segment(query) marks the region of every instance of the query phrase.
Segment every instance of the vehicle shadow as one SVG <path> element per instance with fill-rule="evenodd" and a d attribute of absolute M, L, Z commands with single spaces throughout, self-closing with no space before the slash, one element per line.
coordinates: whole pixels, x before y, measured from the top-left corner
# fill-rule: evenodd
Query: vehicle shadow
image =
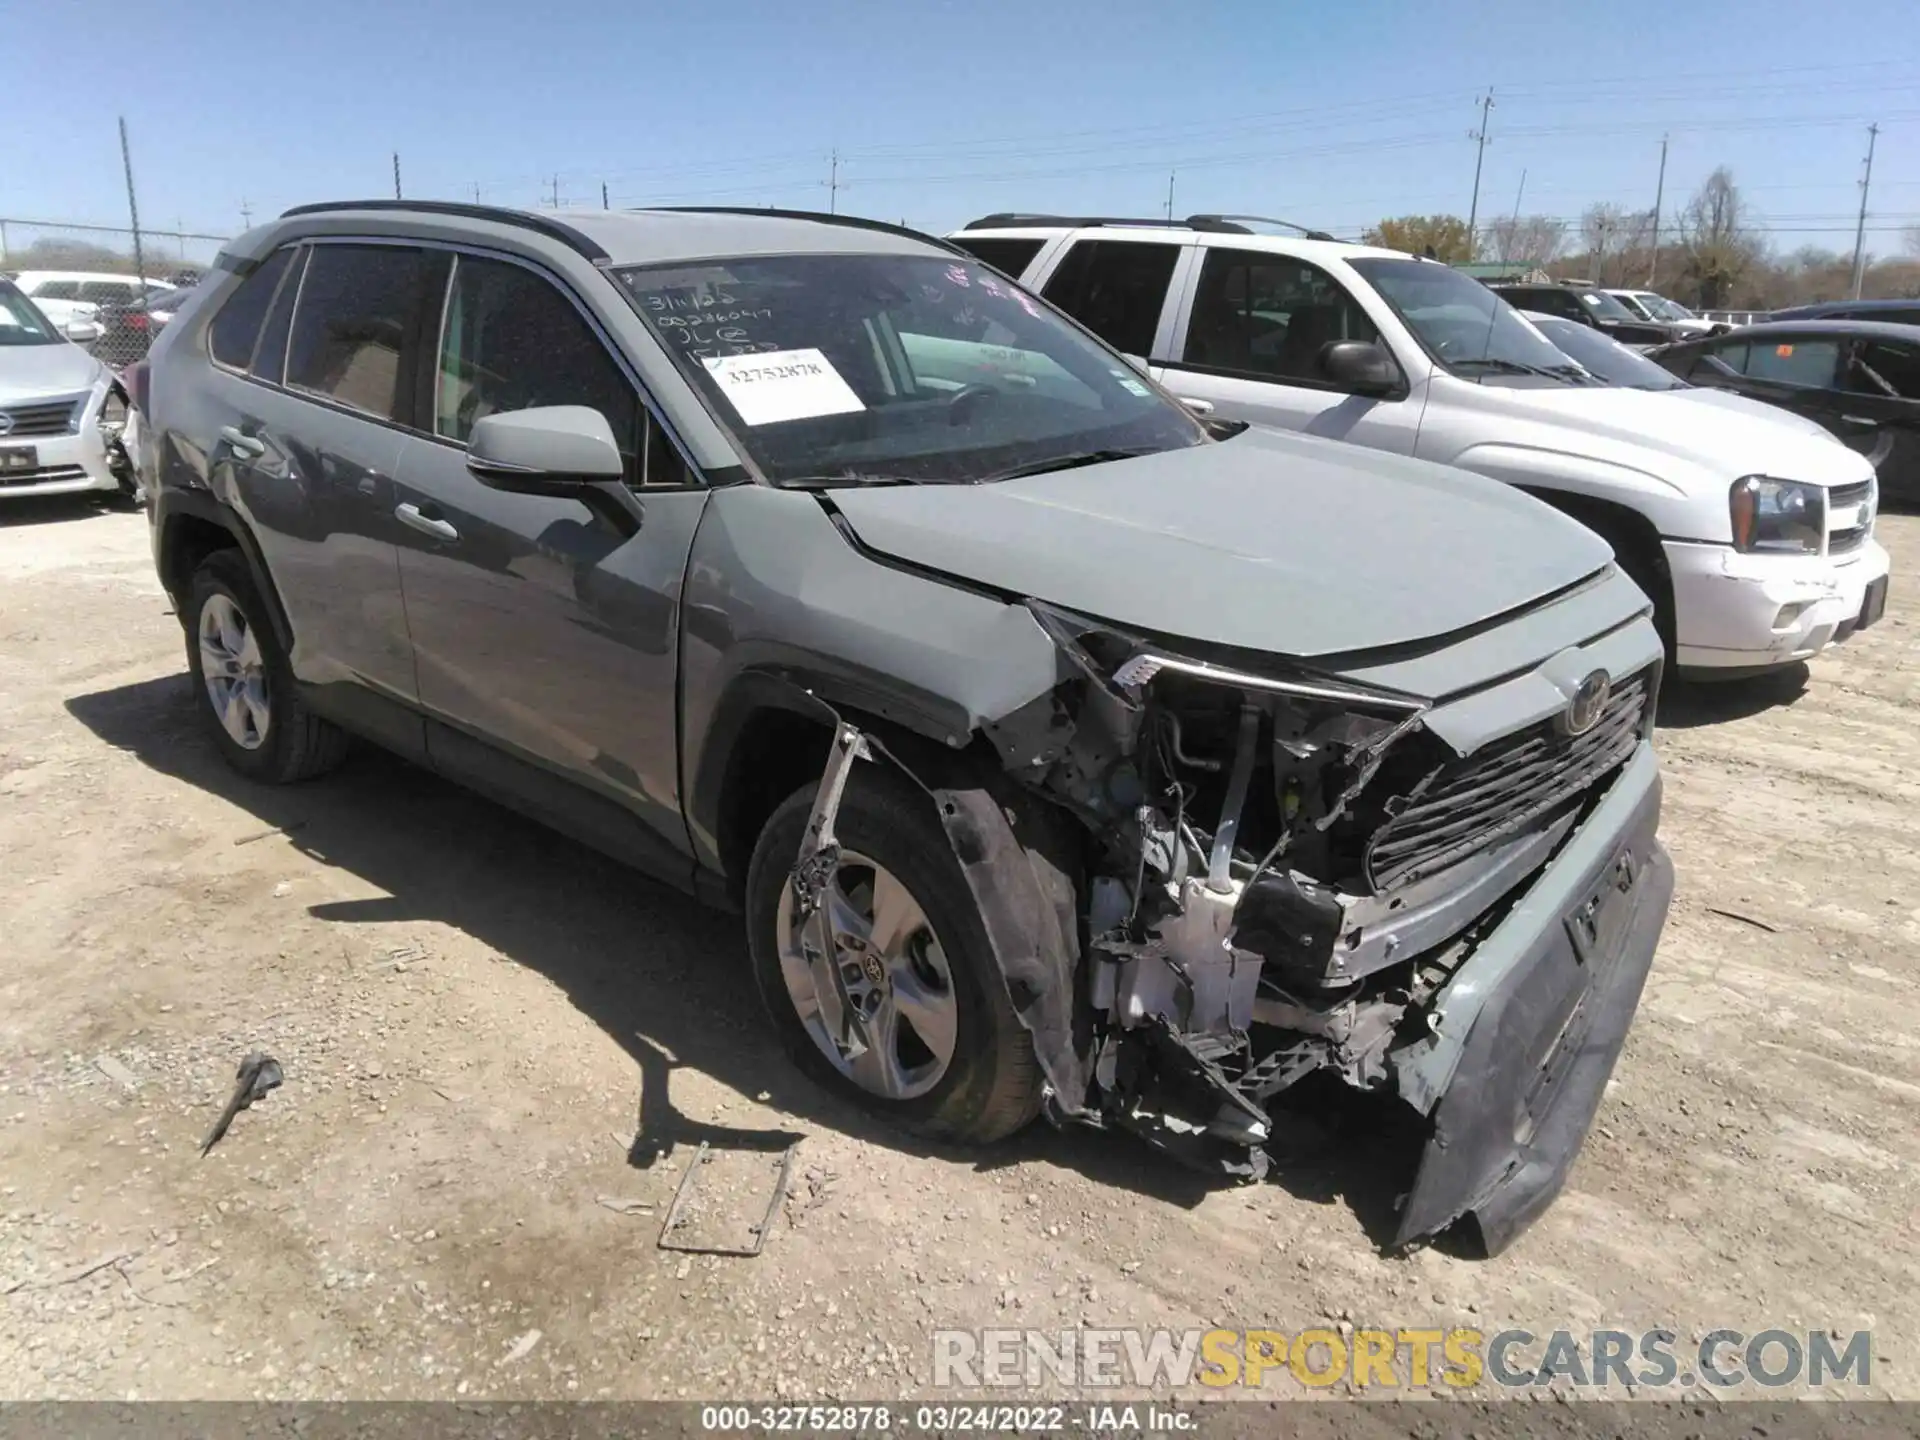
<path fill-rule="evenodd" d="M 1062 1167 L 1101 1184 L 1189 1209 L 1229 1183 L 1182 1168 L 1129 1135 L 1036 1126 L 985 1152 L 932 1145 L 877 1121 L 802 1077 L 784 1056 L 754 998 L 740 917 L 718 912 L 405 761 L 363 744 L 342 770 L 322 781 L 293 787 L 258 786 L 232 772 L 204 733 L 187 679 L 177 675 L 71 697 L 66 709 L 101 739 L 159 772 L 239 806 L 319 862 L 348 871 L 384 893 L 376 898 L 313 905 L 311 915 L 336 924 L 426 920 L 451 926 L 549 979 L 633 1058 L 640 1090 L 628 1163 L 644 1169 L 683 1144 L 754 1150 L 780 1150 L 801 1136 L 782 1130 L 743 1129 L 708 1123 L 681 1112 L 672 1096 L 674 1071 L 694 1070 L 745 1096 L 757 1096 L 810 1124 L 912 1154 L 935 1155 L 987 1172 L 1023 1161 Z M 1278 1161 L 1274 1175 L 1289 1192 L 1322 1204 L 1345 1199 L 1379 1245 L 1391 1237 L 1392 1213 L 1419 1145 L 1407 1146 L 1400 1174 L 1383 1179 L 1370 1145 L 1341 1143 Z"/>
<path fill-rule="evenodd" d="M 112 507 L 100 499 L 107 492 L 87 492 L 71 495 L 29 496 L 8 499 L 0 504 L 0 528 L 12 528 L 102 518 L 114 513 Z"/>
<path fill-rule="evenodd" d="M 1688 729 L 1747 718 L 1777 707 L 1788 707 L 1800 701 L 1811 679 L 1808 665 L 1797 661 L 1757 676 L 1735 680 L 1687 680 L 1674 675 L 1663 682 L 1657 706 L 1656 725 L 1663 728 Z"/>

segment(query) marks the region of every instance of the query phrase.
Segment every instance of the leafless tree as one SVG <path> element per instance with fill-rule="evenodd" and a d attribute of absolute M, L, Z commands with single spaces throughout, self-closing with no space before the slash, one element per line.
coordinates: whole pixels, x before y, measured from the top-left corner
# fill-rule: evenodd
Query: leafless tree
<path fill-rule="evenodd" d="M 1679 218 L 1679 237 L 1686 256 L 1686 274 L 1698 290 L 1701 303 L 1709 308 L 1727 303 L 1725 298 L 1763 256 L 1762 244 L 1749 227 L 1746 207 L 1729 169 L 1723 166 L 1713 172 L 1683 208 Z"/>
<path fill-rule="evenodd" d="M 1493 254 L 1502 264 L 1523 264 L 1542 268 L 1558 257 L 1564 247 L 1567 227 L 1564 221 L 1540 214 L 1518 217 L 1502 217 L 1487 225 L 1485 251 Z"/>
<path fill-rule="evenodd" d="M 1587 247 L 1589 279 L 1598 284 L 1628 284 L 1643 280 L 1648 258 L 1646 252 L 1651 236 L 1652 216 L 1650 211 L 1637 210 L 1611 202 L 1601 202 L 1588 207 L 1581 217 L 1581 233 Z"/>

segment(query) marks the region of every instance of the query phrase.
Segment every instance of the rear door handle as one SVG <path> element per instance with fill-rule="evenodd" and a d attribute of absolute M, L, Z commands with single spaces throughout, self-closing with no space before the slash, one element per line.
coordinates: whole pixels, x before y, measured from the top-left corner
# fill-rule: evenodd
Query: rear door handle
<path fill-rule="evenodd" d="M 441 518 L 428 516 L 417 506 L 411 503 L 402 503 L 396 507 L 395 514 L 402 523 L 416 530 L 442 540 L 453 541 L 460 537 L 455 526 Z"/>
<path fill-rule="evenodd" d="M 1842 422 L 1852 425 L 1867 427 L 1875 425 L 1876 421 L 1869 417 L 1850 415 L 1841 415 Z"/>
<path fill-rule="evenodd" d="M 265 454 L 266 444 L 256 437 L 248 435 L 235 426 L 222 426 L 219 431 L 220 438 L 237 454 L 256 458 Z"/>

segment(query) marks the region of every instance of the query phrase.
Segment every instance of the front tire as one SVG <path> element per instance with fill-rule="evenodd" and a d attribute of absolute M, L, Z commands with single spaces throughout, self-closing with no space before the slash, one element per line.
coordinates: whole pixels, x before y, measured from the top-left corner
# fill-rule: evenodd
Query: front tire
<path fill-rule="evenodd" d="M 748 871 L 745 894 L 753 975 L 772 1022 L 794 1063 L 823 1086 L 912 1133 L 931 1139 L 977 1144 L 1003 1139 L 1028 1124 L 1039 1111 L 1043 1080 L 1028 1033 L 1017 1018 L 968 883 L 925 794 L 869 762 L 852 773 L 835 825 L 842 857 L 824 897 L 835 920 L 836 962 L 874 1042 L 864 1055 L 849 1061 L 822 1019 L 812 972 L 800 948 L 800 927 L 790 882 L 817 788 L 809 784 L 776 809 L 758 839 Z"/>
<path fill-rule="evenodd" d="M 230 766 L 249 779 L 282 785 L 315 777 L 335 768 L 345 756 L 347 735 L 308 710 L 295 685 L 288 658 L 272 628 L 266 607 L 238 550 L 214 551 L 191 576 L 186 619 L 187 658 L 196 699 L 214 742 Z"/>

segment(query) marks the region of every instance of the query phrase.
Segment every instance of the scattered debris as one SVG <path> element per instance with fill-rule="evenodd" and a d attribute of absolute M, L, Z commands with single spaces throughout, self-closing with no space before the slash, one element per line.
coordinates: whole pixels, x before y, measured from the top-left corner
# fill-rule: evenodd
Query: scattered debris
<path fill-rule="evenodd" d="M 506 1353 L 495 1362 L 496 1367 L 514 1363 L 527 1357 L 538 1345 L 542 1338 L 542 1330 L 533 1329 L 515 1339 Z"/>
<path fill-rule="evenodd" d="M 101 1055 L 94 1060 L 94 1066 L 101 1074 L 129 1091 L 136 1090 L 140 1083 L 138 1077 L 124 1064 L 110 1055 Z"/>
<path fill-rule="evenodd" d="M 653 1202 L 607 1195 L 596 1196 L 596 1204 L 622 1215 L 632 1215 L 652 1212 L 656 1208 Z"/>
<path fill-rule="evenodd" d="M 226 1133 L 234 1117 L 283 1083 L 284 1077 L 279 1062 L 262 1052 L 253 1052 L 242 1061 L 236 1073 L 236 1088 L 223 1113 L 203 1142 L 201 1153 L 203 1158 Z"/>
<path fill-rule="evenodd" d="M 794 1214 L 792 1223 L 797 1224 L 832 1197 L 833 1186 L 839 1177 L 832 1171 L 819 1167 L 810 1167 L 804 1172 L 803 1181 L 805 1193 Z"/>
<path fill-rule="evenodd" d="M 292 893 L 292 883 L 284 880 L 276 884 L 272 892 L 273 896 L 277 898 L 284 898 Z"/>
<path fill-rule="evenodd" d="M 304 827 L 307 821 L 296 820 L 285 825 L 258 831 L 236 839 L 232 844 L 236 847 L 247 845 L 276 835 L 289 834 Z"/>
<path fill-rule="evenodd" d="M 704 1140 L 685 1172 L 666 1217 L 658 1243 L 660 1248 L 694 1253 L 746 1257 L 758 1256 L 764 1248 L 774 1218 L 788 1190 L 797 1143 L 786 1147 L 772 1163 L 773 1190 L 757 1223 L 747 1227 L 751 1240 L 743 1244 L 689 1239 L 676 1232 L 696 1230 L 714 1186 L 710 1183 L 704 1189 L 697 1183 L 718 1158 Z M 771 1158 L 764 1152 L 728 1152 L 762 1162 Z"/>
<path fill-rule="evenodd" d="M 1756 918 L 1734 910 L 1711 906 L 1707 907 L 1708 913 L 1748 925 L 1770 934 L 1780 934 L 1778 927 Z"/>
<path fill-rule="evenodd" d="M 0 1295 L 9 1295 L 21 1291 L 53 1289 L 85 1279 L 103 1270 L 117 1266 L 138 1256 L 142 1251 L 135 1249 L 118 1251 L 46 1281 L 37 1282 L 27 1279 L 13 1282 L 0 1291 Z"/>

